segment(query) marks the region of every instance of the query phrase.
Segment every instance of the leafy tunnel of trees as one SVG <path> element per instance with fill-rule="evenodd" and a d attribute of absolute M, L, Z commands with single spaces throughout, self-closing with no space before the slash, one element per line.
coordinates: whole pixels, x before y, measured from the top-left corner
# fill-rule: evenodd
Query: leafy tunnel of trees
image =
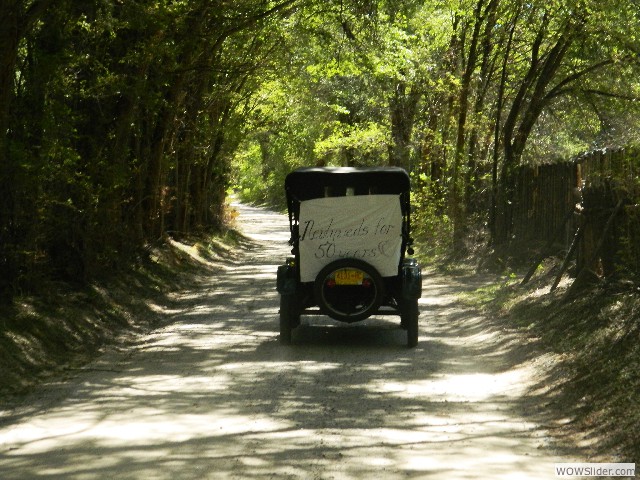
<path fill-rule="evenodd" d="M 301 165 L 400 165 L 413 175 L 418 233 L 443 249 L 462 249 L 472 227 L 485 227 L 488 241 L 498 245 L 509 241 L 511 231 L 509 210 L 515 185 L 514 171 L 519 165 L 554 162 L 595 147 L 633 143 L 640 129 L 640 9 L 635 1 L 617 0 L 172 0 L 2 0 L 0 7 L 0 290 L 3 300 L 32 288 L 42 277 L 84 281 L 134 255 L 140 248 L 166 235 L 182 235 L 223 225 L 224 199 L 232 186 L 248 199 L 275 202 L 281 197 L 284 174 Z"/>

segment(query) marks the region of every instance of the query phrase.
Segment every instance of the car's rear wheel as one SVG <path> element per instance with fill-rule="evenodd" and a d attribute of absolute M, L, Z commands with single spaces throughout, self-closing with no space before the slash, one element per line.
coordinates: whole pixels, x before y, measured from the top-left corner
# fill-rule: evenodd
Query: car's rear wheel
<path fill-rule="evenodd" d="M 413 348 L 417 346 L 418 342 L 418 320 L 419 314 L 418 299 L 403 299 L 401 307 L 401 325 L 407 330 L 407 344 L 409 348 Z"/>
<path fill-rule="evenodd" d="M 384 294 L 384 284 L 382 278 L 375 268 L 362 260 L 354 259 L 340 259 L 327 265 L 318 273 L 314 285 L 314 294 L 321 312 L 337 320 L 347 322 L 354 322 L 362 320 L 376 313 L 382 301 Z"/>
<path fill-rule="evenodd" d="M 296 296 L 284 294 L 280 296 L 280 315 L 279 319 L 280 333 L 280 342 L 285 345 L 289 345 L 291 343 L 292 335 L 292 331 L 299 323 L 299 314 Z"/>

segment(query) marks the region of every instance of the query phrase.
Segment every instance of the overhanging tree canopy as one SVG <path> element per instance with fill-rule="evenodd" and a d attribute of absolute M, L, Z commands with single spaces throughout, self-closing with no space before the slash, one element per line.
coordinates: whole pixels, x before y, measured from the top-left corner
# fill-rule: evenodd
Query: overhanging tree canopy
<path fill-rule="evenodd" d="M 494 242 L 509 239 L 509 215 L 514 167 L 526 162 L 545 162 L 605 143 L 626 141 L 638 135 L 638 66 L 640 13 L 623 0 L 577 1 L 450 0 L 435 2 L 412 0 L 229 0 L 224 2 L 159 0 L 13 0 L 0 5 L 0 225 L 1 290 L 6 293 L 27 287 L 40 269 L 67 278 L 88 278 L 100 267 L 169 232 L 178 235 L 223 222 L 222 204 L 231 178 L 254 198 L 281 197 L 284 175 L 300 165 L 398 165 L 414 173 L 419 230 L 460 248 L 472 217 L 490 222 Z"/>

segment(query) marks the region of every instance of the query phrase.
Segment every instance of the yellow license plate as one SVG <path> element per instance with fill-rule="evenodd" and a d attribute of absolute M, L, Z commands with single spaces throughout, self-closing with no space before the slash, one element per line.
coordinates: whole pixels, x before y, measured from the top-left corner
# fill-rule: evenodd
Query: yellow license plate
<path fill-rule="evenodd" d="M 364 278 L 364 272 L 360 270 L 354 269 L 344 269 L 338 270 L 335 274 L 335 279 L 336 285 L 362 285 Z"/>

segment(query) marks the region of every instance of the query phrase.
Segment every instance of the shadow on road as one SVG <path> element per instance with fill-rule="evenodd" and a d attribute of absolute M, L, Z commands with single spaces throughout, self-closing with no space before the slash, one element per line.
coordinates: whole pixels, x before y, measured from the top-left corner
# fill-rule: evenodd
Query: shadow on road
<path fill-rule="evenodd" d="M 533 381 L 531 367 L 517 340 L 488 326 L 482 317 L 460 305 L 454 295 L 466 287 L 438 276 L 426 276 L 421 309 L 420 343 L 416 349 L 406 349 L 406 335 L 394 321 L 372 319 L 359 326 L 340 326 L 316 317 L 294 332 L 294 346 L 280 346 L 277 336 L 278 298 L 275 289 L 275 268 L 287 253 L 286 218 L 244 206 L 239 220 L 247 235 L 259 245 L 235 263 L 221 264 L 219 273 L 197 288 L 173 297 L 170 306 L 156 307 L 165 325 L 143 339 L 129 352 L 106 355 L 70 382 L 50 386 L 33 396 L 30 404 L 6 417 L 0 433 L 0 476 L 4 479 L 64 478 L 68 479 L 123 478 L 307 479 L 506 478 L 551 478 L 556 459 L 534 414 L 527 411 L 526 391 Z"/>

